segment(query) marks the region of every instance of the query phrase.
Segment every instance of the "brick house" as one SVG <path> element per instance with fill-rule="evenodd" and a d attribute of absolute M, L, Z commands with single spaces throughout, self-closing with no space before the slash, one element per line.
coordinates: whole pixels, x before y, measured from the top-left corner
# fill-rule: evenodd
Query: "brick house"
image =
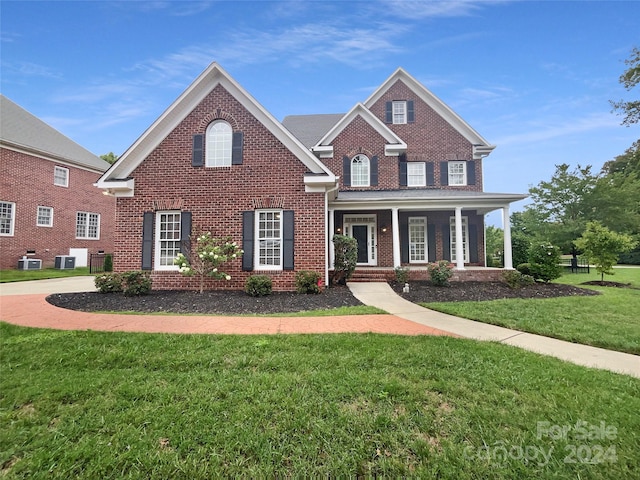
<path fill-rule="evenodd" d="M 345 114 L 290 116 L 279 122 L 217 64 L 213 63 L 188 87 L 99 180 L 97 185 L 117 197 L 115 270 L 143 269 L 152 271 L 155 288 L 196 289 L 197 280 L 181 277 L 172 261 L 200 231 L 210 231 L 215 236 L 230 236 L 243 246 L 245 254 L 227 268 L 233 279 L 227 282 L 209 280 L 208 288 L 242 289 L 249 274 L 260 273 L 271 275 L 276 290 L 293 290 L 296 270 L 317 270 L 327 283 L 333 263 L 332 237 L 335 232 L 350 235 L 358 241 L 358 270 L 377 270 L 392 275 L 394 266 L 406 265 L 419 270 L 432 260 L 447 259 L 455 264 L 459 277 L 471 267 L 484 267 L 484 214 L 501 208 L 507 225 L 505 236 L 505 267 L 511 268 L 510 232 L 508 227 L 509 203 L 523 199 L 525 195 L 484 193 L 482 186 L 482 161 L 494 148 L 450 109 L 400 68 L 367 99 Z"/>
<path fill-rule="evenodd" d="M 115 219 L 115 202 L 113 198 L 104 195 L 94 184 L 110 165 L 25 110 L 4 96 L 0 94 L 0 160 L 2 171 L 0 201 L 0 269 L 16 268 L 23 257 L 42 260 L 42 267 L 54 267 L 56 256 L 74 256 L 76 266 L 87 266 L 89 255 L 93 253 L 113 253 L 113 235 Z"/>

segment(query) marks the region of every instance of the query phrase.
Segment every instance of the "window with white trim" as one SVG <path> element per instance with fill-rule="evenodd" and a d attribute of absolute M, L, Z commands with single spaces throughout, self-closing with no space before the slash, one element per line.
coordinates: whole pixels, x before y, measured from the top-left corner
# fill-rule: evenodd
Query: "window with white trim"
<path fill-rule="evenodd" d="M 86 239 L 95 240 L 99 239 L 100 229 L 100 214 L 88 212 L 77 212 L 76 223 L 76 239 Z"/>
<path fill-rule="evenodd" d="M 232 162 L 233 131 L 230 124 L 223 120 L 216 120 L 209 125 L 206 132 L 206 167 L 216 167 L 231 166 Z"/>
<path fill-rule="evenodd" d="M 180 267 L 174 264 L 174 260 L 181 251 L 181 212 L 177 211 L 162 211 L 156 212 L 155 239 L 155 269 L 160 270 L 175 270 Z"/>
<path fill-rule="evenodd" d="M 52 227 L 53 225 L 53 207 L 39 206 L 37 208 L 37 226 Z"/>
<path fill-rule="evenodd" d="M 362 154 L 358 154 L 351 160 L 351 186 L 358 187 L 366 187 L 370 186 L 370 162 L 367 156 Z"/>
<path fill-rule="evenodd" d="M 407 124 L 407 101 L 392 101 L 392 114 L 393 124 Z"/>
<path fill-rule="evenodd" d="M 68 187 L 69 179 L 69 169 L 64 167 L 54 166 L 54 185 Z"/>
<path fill-rule="evenodd" d="M 261 269 L 278 270 L 282 269 L 283 240 L 282 237 L 282 210 L 256 210 L 255 218 L 256 224 L 255 228 L 257 245 L 255 263 L 257 269 Z"/>
<path fill-rule="evenodd" d="M 454 186 L 463 186 L 467 184 L 466 169 L 467 161 L 449 161 L 448 164 L 448 184 Z"/>
<path fill-rule="evenodd" d="M 426 186 L 426 166 L 425 162 L 407 162 L 407 186 L 412 187 L 417 187 Z"/>
<path fill-rule="evenodd" d="M 11 202 L 0 201 L 0 236 L 14 236 L 15 212 L 16 208 L 15 203 Z"/>
<path fill-rule="evenodd" d="M 427 221 L 426 217 L 409 217 L 408 221 L 409 231 L 409 263 L 423 263 L 427 261 L 427 254 L 428 250 L 427 239 Z"/>
<path fill-rule="evenodd" d="M 463 260 L 464 263 L 469 263 L 469 250 L 468 227 L 468 217 L 465 216 L 461 217 L 462 230 L 463 252 L 464 259 Z M 455 221 L 455 217 L 450 217 L 450 248 L 451 260 L 453 263 L 457 262 L 456 247 L 457 241 L 456 234 Z"/>

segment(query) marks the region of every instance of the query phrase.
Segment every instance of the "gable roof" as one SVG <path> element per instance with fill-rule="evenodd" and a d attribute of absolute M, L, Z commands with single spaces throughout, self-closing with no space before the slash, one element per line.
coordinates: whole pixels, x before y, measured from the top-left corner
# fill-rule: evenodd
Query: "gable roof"
<path fill-rule="evenodd" d="M 332 157 L 333 155 L 333 149 L 330 145 L 335 139 L 355 118 L 360 117 L 383 137 L 387 143 L 385 146 L 385 155 L 392 156 L 406 151 L 407 147 L 406 143 L 402 140 L 368 109 L 362 103 L 358 103 L 333 126 L 318 142 L 312 149 L 322 157 L 326 155 Z"/>
<path fill-rule="evenodd" d="M 320 140 L 345 114 L 325 114 L 303 115 L 292 115 L 286 116 L 281 123 L 308 148 L 310 149 L 317 144 Z"/>
<path fill-rule="evenodd" d="M 160 143 L 216 86 L 221 85 L 227 91 L 298 158 L 315 178 L 313 183 L 320 185 L 319 176 L 323 177 L 322 182 L 335 184 L 336 180 L 335 175 L 324 165 L 297 139 L 224 70 L 215 62 L 207 67 L 192 83 L 131 146 L 127 149 L 114 165 L 98 180 L 97 187 L 132 195 L 134 181 L 128 177 Z"/>
<path fill-rule="evenodd" d="M 109 168 L 110 164 L 90 152 L 21 107 L 0 93 L 0 142 L 3 146 L 52 161 L 88 169 L 97 173 L 103 172 Z"/>
<path fill-rule="evenodd" d="M 490 144 L 475 130 L 442 101 L 423 85 L 410 75 L 403 68 L 398 68 L 391 76 L 384 81 L 380 87 L 374 91 L 364 103 L 367 108 L 371 108 L 383 95 L 386 91 L 398 81 L 401 81 L 417 95 L 422 100 L 436 112 L 474 146 L 474 153 L 478 156 L 484 156 L 489 154 L 495 147 L 495 145 Z"/>

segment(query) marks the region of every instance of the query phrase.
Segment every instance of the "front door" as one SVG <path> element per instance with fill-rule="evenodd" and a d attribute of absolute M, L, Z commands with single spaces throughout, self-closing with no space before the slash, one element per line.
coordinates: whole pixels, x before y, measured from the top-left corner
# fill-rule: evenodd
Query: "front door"
<path fill-rule="evenodd" d="M 368 265 L 372 266 L 377 265 L 376 236 L 376 217 L 375 216 L 352 216 L 354 217 L 345 216 L 344 221 L 345 233 L 350 236 L 356 239 L 358 247 L 357 252 L 357 265 Z"/>

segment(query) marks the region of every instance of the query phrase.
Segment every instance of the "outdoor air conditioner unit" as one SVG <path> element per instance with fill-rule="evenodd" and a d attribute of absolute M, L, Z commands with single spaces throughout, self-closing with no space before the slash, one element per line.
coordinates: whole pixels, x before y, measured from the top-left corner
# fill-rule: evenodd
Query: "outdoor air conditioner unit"
<path fill-rule="evenodd" d="M 56 256 L 55 259 L 55 268 L 58 269 L 74 269 L 75 267 L 75 257 L 71 256 Z"/>
<path fill-rule="evenodd" d="M 42 260 L 40 259 L 29 259 L 23 258 L 18 261 L 18 269 L 25 270 L 38 270 L 42 268 Z"/>

